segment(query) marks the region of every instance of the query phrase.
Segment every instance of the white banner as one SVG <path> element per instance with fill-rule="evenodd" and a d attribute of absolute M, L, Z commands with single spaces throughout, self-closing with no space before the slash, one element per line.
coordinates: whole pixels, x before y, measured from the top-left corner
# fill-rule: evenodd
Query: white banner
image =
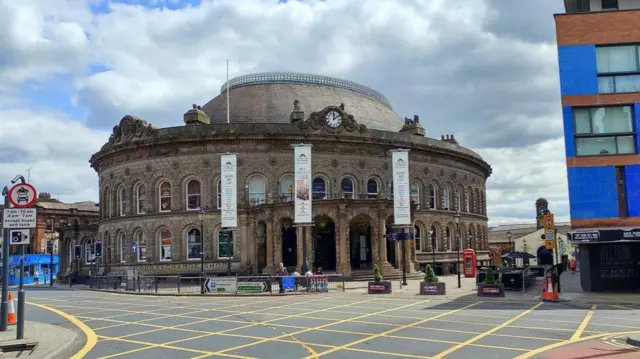
<path fill-rule="evenodd" d="M 225 154 L 221 156 L 221 228 L 235 228 L 238 226 L 237 215 L 237 162 L 236 154 Z"/>
<path fill-rule="evenodd" d="M 312 175 L 311 154 L 311 146 L 306 146 L 303 145 L 294 147 L 295 181 L 295 199 L 294 201 L 295 215 L 294 223 L 312 223 L 312 198 L 311 179 Z"/>
<path fill-rule="evenodd" d="M 410 190 L 410 181 L 409 166 L 408 151 L 392 151 L 392 158 L 393 181 L 394 209 L 394 225 L 411 225 L 411 213 Z"/>

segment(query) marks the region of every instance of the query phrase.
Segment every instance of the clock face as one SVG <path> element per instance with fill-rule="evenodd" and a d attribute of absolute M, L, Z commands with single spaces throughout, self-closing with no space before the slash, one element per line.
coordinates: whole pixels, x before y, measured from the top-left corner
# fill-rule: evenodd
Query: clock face
<path fill-rule="evenodd" d="M 333 128 L 338 128 L 336 127 L 340 126 L 341 122 L 342 121 L 341 116 L 337 111 L 334 110 L 330 111 L 326 114 L 326 120 L 328 125 Z"/>

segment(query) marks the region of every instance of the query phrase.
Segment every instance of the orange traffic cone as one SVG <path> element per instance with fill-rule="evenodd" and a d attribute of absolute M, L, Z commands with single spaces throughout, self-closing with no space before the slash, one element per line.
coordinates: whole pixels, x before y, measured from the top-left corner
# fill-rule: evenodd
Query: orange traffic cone
<path fill-rule="evenodd" d="M 543 301 L 559 301 L 559 294 L 557 290 L 557 286 L 553 284 L 553 278 L 551 274 L 549 273 L 546 278 L 546 280 L 544 284 L 543 282 L 541 297 Z"/>
<path fill-rule="evenodd" d="M 15 309 L 13 297 L 11 292 L 9 292 L 8 295 L 8 311 L 7 324 L 10 325 L 16 325 L 17 323 L 17 317 Z"/>

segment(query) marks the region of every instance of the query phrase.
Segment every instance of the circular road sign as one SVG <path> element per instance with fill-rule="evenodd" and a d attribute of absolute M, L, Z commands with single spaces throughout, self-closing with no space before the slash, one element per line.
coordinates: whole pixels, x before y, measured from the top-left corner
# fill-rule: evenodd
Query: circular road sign
<path fill-rule="evenodd" d="M 548 228 L 551 228 L 552 224 L 552 219 L 549 217 L 547 217 L 546 222 Z"/>
<path fill-rule="evenodd" d="M 35 203 L 37 199 L 37 193 L 35 188 L 33 185 L 26 183 L 21 183 L 13 186 L 10 190 L 8 195 L 10 204 L 15 208 L 23 208 L 32 207 Z"/>

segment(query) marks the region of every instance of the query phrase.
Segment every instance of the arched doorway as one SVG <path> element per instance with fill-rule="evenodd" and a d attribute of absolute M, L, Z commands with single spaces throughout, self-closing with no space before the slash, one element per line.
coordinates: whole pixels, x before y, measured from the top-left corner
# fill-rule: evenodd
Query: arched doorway
<path fill-rule="evenodd" d="M 372 229 L 371 227 L 372 219 L 365 215 L 359 215 L 352 219 L 350 226 L 350 243 L 351 267 L 354 269 L 368 269 L 372 268 L 372 250 L 371 235 Z"/>
<path fill-rule="evenodd" d="M 285 267 L 290 268 L 295 268 L 297 265 L 297 240 L 296 227 L 293 226 L 293 221 L 288 218 L 281 220 L 282 244 L 282 262 Z"/>
<path fill-rule="evenodd" d="M 312 265 L 314 269 L 322 267 L 324 271 L 334 271 L 336 268 L 336 241 L 335 222 L 330 218 L 325 216 L 321 216 L 314 219 L 315 226 L 313 227 L 312 244 Z"/>
<path fill-rule="evenodd" d="M 398 264 L 396 260 L 396 241 L 385 236 L 386 237 L 387 257 L 387 261 L 393 266 L 397 268 Z M 386 226 L 386 233 L 384 234 L 389 234 L 394 232 L 393 227 L 394 217 L 392 216 L 387 219 Z"/>

